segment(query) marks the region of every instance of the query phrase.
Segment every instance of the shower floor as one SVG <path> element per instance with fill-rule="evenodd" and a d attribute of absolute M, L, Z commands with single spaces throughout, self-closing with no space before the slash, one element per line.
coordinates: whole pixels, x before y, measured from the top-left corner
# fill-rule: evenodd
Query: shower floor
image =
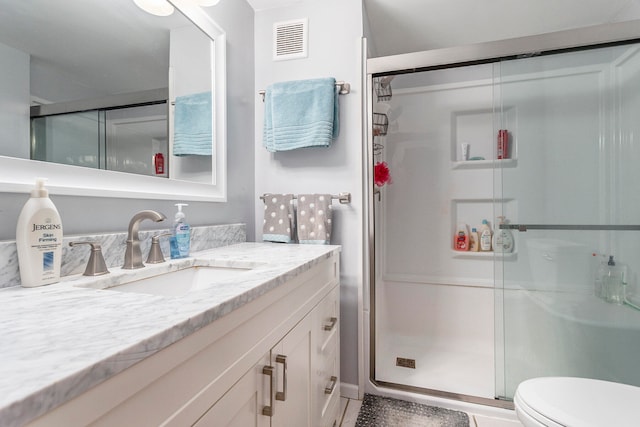
<path fill-rule="evenodd" d="M 471 347 L 460 349 L 432 346 L 421 346 L 416 343 L 417 337 L 379 337 L 378 350 L 376 354 L 376 380 L 466 395 L 488 398 L 495 398 L 495 375 L 493 355 L 491 351 L 480 351 Z M 396 357 L 415 359 L 415 369 L 396 366 Z"/>

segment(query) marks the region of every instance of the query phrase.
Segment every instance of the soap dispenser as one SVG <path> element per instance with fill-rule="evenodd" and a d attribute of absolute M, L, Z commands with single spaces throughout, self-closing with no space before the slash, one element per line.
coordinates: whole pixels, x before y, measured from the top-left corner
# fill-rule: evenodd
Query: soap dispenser
<path fill-rule="evenodd" d="M 454 237 L 454 250 L 459 251 L 469 251 L 470 245 L 470 239 L 467 225 L 463 223 L 459 223 L 456 230 Z"/>
<path fill-rule="evenodd" d="M 623 305 L 625 298 L 625 280 L 624 267 L 615 263 L 613 255 L 610 255 L 602 282 L 605 292 L 605 298 L 607 302 L 614 303 L 618 305 Z"/>
<path fill-rule="evenodd" d="M 170 239 L 170 255 L 172 259 L 184 258 L 189 256 L 190 248 L 190 227 L 186 220 L 186 215 L 181 209 L 189 204 L 181 203 L 174 204 L 178 209 L 175 215 L 175 217 L 171 232 L 172 235 Z"/>

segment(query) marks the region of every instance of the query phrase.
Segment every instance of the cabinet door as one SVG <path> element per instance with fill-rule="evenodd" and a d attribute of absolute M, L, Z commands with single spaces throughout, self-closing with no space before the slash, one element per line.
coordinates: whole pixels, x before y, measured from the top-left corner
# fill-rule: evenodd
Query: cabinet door
<path fill-rule="evenodd" d="M 270 418 L 262 414 L 266 399 L 268 405 L 268 396 L 263 395 L 268 392 L 269 379 L 263 374 L 263 368 L 269 364 L 269 352 L 230 389 L 193 425 L 199 427 L 270 427 Z"/>
<path fill-rule="evenodd" d="M 311 316 L 307 316 L 271 350 L 271 366 L 274 366 L 276 373 L 276 397 L 272 422 L 272 427 L 313 427 L 311 419 Z"/>

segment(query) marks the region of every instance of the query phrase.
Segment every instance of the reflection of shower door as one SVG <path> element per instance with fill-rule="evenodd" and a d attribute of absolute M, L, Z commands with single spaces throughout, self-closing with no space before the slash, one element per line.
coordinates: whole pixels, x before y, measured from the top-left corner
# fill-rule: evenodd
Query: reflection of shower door
<path fill-rule="evenodd" d="M 496 263 L 497 376 L 496 395 L 512 398 L 518 383 L 526 378 L 554 375 L 587 377 L 640 385 L 640 371 L 636 368 L 640 348 L 640 312 L 629 307 L 608 303 L 594 295 L 594 276 L 602 256 L 611 255 L 628 267 L 627 290 L 633 300 L 637 294 L 637 278 L 640 271 L 640 233 L 636 231 L 601 230 L 601 225 L 640 225 L 640 139 L 640 45 L 619 46 L 507 61 L 501 64 L 500 88 L 502 108 L 511 110 L 516 118 L 511 142 L 517 149 L 517 167 L 496 169 L 496 193 L 504 200 L 517 200 L 518 212 L 505 212 L 513 224 L 533 224 L 526 233 L 514 231 L 517 256 Z"/>
<path fill-rule="evenodd" d="M 107 169 L 124 172 L 155 176 L 167 176 L 166 172 L 157 175 L 153 163 L 154 155 L 161 152 L 165 159 L 169 158 L 168 153 L 166 104 L 158 104 L 156 105 L 132 107 L 128 108 L 109 110 L 106 113 Z"/>

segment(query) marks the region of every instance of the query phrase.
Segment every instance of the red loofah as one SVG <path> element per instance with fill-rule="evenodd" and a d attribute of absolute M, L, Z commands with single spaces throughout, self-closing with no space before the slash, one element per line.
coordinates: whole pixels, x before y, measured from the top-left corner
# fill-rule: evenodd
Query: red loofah
<path fill-rule="evenodd" d="M 391 183 L 391 179 L 390 172 L 388 166 L 386 162 L 377 162 L 374 166 L 374 182 L 378 187 L 382 187 L 387 183 Z"/>

